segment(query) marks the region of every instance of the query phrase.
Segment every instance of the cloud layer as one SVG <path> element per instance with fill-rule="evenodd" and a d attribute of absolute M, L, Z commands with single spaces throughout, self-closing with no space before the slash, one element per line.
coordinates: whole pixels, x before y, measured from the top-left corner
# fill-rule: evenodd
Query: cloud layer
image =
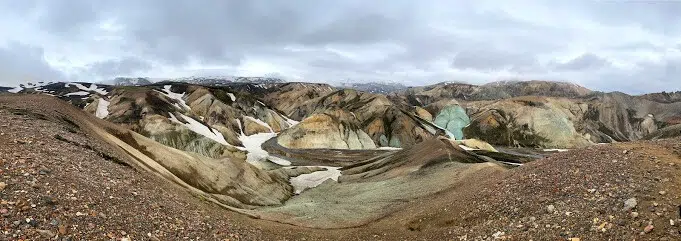
<path fill-rule="evenodd" d="M 329 0 L 266 1 L 214 0 L 195 1 L 175 0 L 121 1 L 57 0 L 0 0 L 0 28 L 7 31 L 0 32 L 0 85 L 9 85 L 28 80 L 68 80 L 99 81 L 121 76 L 179 77 L 195 75 L 238 75 L 251 76 L 274 75 L 314 82 L 363 81 L 396 81 L 411 85 L 431 84 L 443 81 L 461 81 L 481 83 L 503 79 L 538 79 L 570 81 L 598 90 L 634 93 L 681 89 L 681 14 L 681 2 L 663 2 L 529 1 L 505 1 L 387 0 L 383 1 Z"/>

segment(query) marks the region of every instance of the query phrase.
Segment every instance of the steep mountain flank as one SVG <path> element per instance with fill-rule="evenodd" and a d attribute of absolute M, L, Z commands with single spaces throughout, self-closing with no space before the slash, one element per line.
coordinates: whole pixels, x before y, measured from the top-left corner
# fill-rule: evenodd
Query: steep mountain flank
<path fill-rule="evenodd" d="M 277 137 L 278 143 L 282 146 L 287 148 L 302 149 L 315 149 L 319 148 L 330 149 L 375 149 L 376 146 L 370 137 L 359 127 L 359 119 L 344 110 L 329 111 L 322 113 L 313 115 L 305 119 L 295 126 L 284 131 Z"/>
<path fill-rule="evenodd" d="M 413 111 L 409 111 L 398 106 L 382 95 L 366 93 L 353 90 L 345 89 L 308 101 L 301 105 L 296 107 L 292 112 L 292 118 L 303 118 L 316 113 L 323 113 L 328 110 L 333 110 L 340 109 L 348 113 L 358 120 L 359 125 L 366 134 L 368 134 L 377 146 L 388 147 L 403 147 L 410 146 L 431 137 L 443 134 L 445 132 L 433 124 L 417 116 Z"/>

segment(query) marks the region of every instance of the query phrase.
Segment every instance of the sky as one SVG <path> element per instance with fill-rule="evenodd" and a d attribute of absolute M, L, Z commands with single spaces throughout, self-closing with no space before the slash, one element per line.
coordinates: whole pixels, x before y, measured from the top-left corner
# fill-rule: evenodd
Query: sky
<path fill-rule="evenodd" d="M 10 86 L 29 81 L 104 81 L 118 76 L 164 78 L 195 76 L 271 76 L 300 81 L 337 83 L 343 82 L 390 81 L 413 86 L 449 81 L 459 81 L 477 84 L 501 80 L 543 80 L 568 81 L 596 90 L 635 93 L 681 90 L 681 13 L 681 1 L 669 1 L 485 0 L 286 0 L 127 0 L 105 1 L 79 0 L 0 0 L 0 86 Z"/>

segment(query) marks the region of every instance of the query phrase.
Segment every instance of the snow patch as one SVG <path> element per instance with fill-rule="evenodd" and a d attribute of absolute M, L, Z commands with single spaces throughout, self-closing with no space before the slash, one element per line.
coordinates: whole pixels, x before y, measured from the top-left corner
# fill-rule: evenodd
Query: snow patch
<path fill-rule="evenodd" d="M 30 83 L 21 84 L 18 86 L 7 91 L 11 93 L 16 93 L 20 92 L 25 89 L 34 89 L 37 91 L 48 93 L 44 90 L 42 90 L 39 88 L 53 83 L 54 82 L 45 82 L 39 81 L 41 82 L 34 83 L 30 82 Z"/>
<path fill-rule="evenodd" d="M 375 149 L 379 150 L 402 150 L 402 148 L 394 147 L 379 147 Z"/>
<path fill-rule="evenodd" d="M 286 122 L 291 126 L 293 126 L 299 124 L 300 122 L 289 118 L 289 117 L 282 115 L 280 116 L 284 119 L 285 119 Z"/>
<path fill-rule="evenodd" d="M 81 96 L 88 95 L 91 93 L 84 91 L 80 91 L 76 92 L 70 93 L 65 94 L 65 96 Z"/>
<path fill-rule="evenodd" d="M 566 152 L 569 150 L 567 149 L 545 149 L 542 151 L 547 152 Z"/>
<path fill-rule="evenodd" d="M 478 149 L 467 147 L 469 146 L 463 145 L 459 145 L 459 147 L 467 151 L 469 151 L 478 150 Z"/>
<path fill-rule="evenodd" d="M 109 93 L 103 88 L 97 88 L 99 87 L 95 84 L 90 84 L 90 86 L 89 87 L 85 87 L 84 85 L 77 83 L 67 83 L 66 82 L 65 87 L 69 87 L 72 85 L 76 86 L 78 89 L 89 92 L 95 92 L 101 95 L 106 95 Z"/>
<path fill-rule="evenodd" d="M 179 104 L 179 105 L 187 110 L 191 109 L 186 103 L 183 99 L 185 93 L 175 93 L 171 91 L 171 89 L 172 85 L 165 85 L 161 92 L 160 93 L 171 99 L 175 100 L 180 103 Z M 179 108 L 176 104 L 175 106 Z"/>
<path fill-rule="evenodd" d="M 316 187 L 325 181 L 329 179 L 336 181 L 338 181 L 338 179 L 341 175 L 340 167 L 319 166 L 327 169 L 324 171 L 319 171 L 307 174 L 303 174 L 290 179 L 290 182 L 294 189 L 295 194 L 299 194 L 306 189 L 312 188 Z"/>
<path fill-rule="evenodd" d="M 19 87 L 15 87 L 15 88 L 8 90 L 8 92 L 13 93 L 17 93 L 23 90 L 25 88 Z"/>
<path fill-rule="evenodd" d="M 277 157 L 273 156 L 269 156 L 268 159 L 270 161 L 276 164 L 283 166 L 290 166 L 292 163 L 289 161 L 282 158 Z"/>
<path fill-rule="evenodd" d="M 196 133 L 204 136 L 215 141 L 224 145 L 231 146 L 224 138 L 222 134 L 218 131 L 203 124 L 197 121 L 192 118 L 180 113 L 178 114 L 188 123 L 183 123 L 178 120 L 172 113 L 169 113 L 171 122 L 178 123 L 183 125 L 192 131 Z"/>
<path fill-rule="evenodd" d="M 106 118 L 109 114 L 108 108 L 110 104 L 110 102 L 100 98 L 98 102 L 97 110 L 96 111 L 95 116 L 101 119 L 102 119 Z"/>
<path fill-rule="evenodd" d="M 232 93 L 227 93 L 230 98 L 232 102 L 236 101 L 236 98 L 234 94 Z"/>
<path fill-rule="evenodd" d="M 254 163 L 265 160 L 270 157 L 268 152 L 262 149 L 262 144 L 268 140 L 276 136 L 276 133 L 259 133 L 248 136 L 242 135 L 238 138 L 242 143 L 246 151 L 248 151 L 247 156 L 247 162 Z"/>
<path fill-rule="evenodd" d="M 270 125 L 258 119 L 248 116 L 244 115 L 244 118 L 246 118 L 259 124 L 266 127 L 273 133 L 274 133 L 273 129 L 270 126 Z"/>
<path fill-rule="evenodd" d="M 240 135 L 242 135 L 243 137 L 244 134 L 242 125 L 240 119 L 235 119 L 235 120 L 237 123 L 240 133 Z"/>

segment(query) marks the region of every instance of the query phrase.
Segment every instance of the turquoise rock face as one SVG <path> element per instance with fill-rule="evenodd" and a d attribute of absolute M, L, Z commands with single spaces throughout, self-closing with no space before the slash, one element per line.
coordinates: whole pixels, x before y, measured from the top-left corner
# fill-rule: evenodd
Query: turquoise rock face
<path fill-rule="evenodd" d="M 459 140 L 464 139 L 463 129 L 470 124 L 470 119 L 467 115 L 465 110 L 461 106 L 457 105 L 452 105 L 444 108 L 436 117 L 434 121 L 435 125 L 436 125 L 447 130 L 447 133 L 451 139 L 452 138 Z"/>

